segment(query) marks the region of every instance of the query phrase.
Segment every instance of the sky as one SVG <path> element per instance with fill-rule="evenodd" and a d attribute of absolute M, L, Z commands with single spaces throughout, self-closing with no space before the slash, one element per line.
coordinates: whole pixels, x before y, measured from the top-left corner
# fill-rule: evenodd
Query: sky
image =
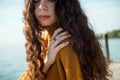
<path fill-rule="evenodd" d="M 82 7 L 84 11 L 88 17 L 89 21 L 90 24 L 91 22 L 94 31 L 96 34 L 107 33 L 105 32 L 111 31 L 116 29 L 120 29 L 120 0 L 79 0 L 81 3 Z M 24 43 L 25 41 L 25 40 L 22 29 L 23 29 L 24 25 L 22 21 L 22 11 L 24 3 L 24 0 L 0 0 L 0 45 L 19 44 Z"/>
<path fill-rule="evenodd" d="M 111 31 L 115 29 L 120 29 L 120 0 L 79 0 L 83 3 L 80 4 L 84 7 L 83 8 L 89 19 L 89 21 L 92 25 L 94 30 L 97 34 L 109 32 L 107 31 Z"/>

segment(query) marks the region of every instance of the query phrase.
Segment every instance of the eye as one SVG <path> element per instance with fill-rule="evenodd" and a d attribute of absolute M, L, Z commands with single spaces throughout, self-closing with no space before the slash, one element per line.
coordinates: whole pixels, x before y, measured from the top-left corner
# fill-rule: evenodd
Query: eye
<path fill-rule="evenodd" d="M 53 2 L 57 1 L 55 0 L 49 0 L 47 1 Z"/>
<path fill-rule="evenodd" d="M 38 3 L 40 0 L 33 0 L 34 3 Z"/>
<path fill-rule="evenodd" d="M 41 1 L 42 0 L 33 0 L 34 3 L 37 3 Z M 47 0 L 51 2 L 55 2 L 57 0 Z"/>

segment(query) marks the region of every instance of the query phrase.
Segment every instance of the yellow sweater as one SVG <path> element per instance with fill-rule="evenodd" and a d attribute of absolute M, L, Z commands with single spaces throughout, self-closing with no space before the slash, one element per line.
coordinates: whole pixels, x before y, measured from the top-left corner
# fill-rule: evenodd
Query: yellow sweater
<path fill-rule="evenodd" d="M 82 74 L 78 58 L 76 54 L 70 45 L 66 47 L 61 50 L 58 54 L 56 58 L 56 62 L 50 67 L 47 73 L 46 80 L 83 80 Z M 19 79 L 20 80 L 31 80 L 29 76 L 28 77 L 28 72 L 30 71 L 26 70 Z"/>
<path fill-rule="evenodd" d="M 73 49 L 71 45 L 69 45 L 60 50 L 57 56 L 56 55 L 56 60 L 54 64 L 50 67 L 47 73 L 46 80 L 83 80 L 81 68 L 81 66 L 77 55 Z M 31 80 L 31 79 L 28 75 L 29 71 L 27 68 L 26 70 L 19 78 L 19 80 Z"/>

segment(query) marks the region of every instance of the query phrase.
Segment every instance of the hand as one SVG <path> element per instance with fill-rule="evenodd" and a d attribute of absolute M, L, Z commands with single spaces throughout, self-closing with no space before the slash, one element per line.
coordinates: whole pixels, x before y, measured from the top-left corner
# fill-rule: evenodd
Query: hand
<path fill-rule="evenodd" d="M 62 33 L 60 33 L 62 31 L 64 30 L 62 28 L 57 29 L 54 33 L 51 39 L 51 41 L 49 46 L 48 53 L 47 53 L 47 60 L 44 66 L 43 71 L 44 73 L 46 73 L 51 65 L 55 62 L 55 59 L 57 54 L 63 47 L 67 46 L 69 44 L 69 42 L 64 42 L 64 43 L 61 43 L 61 41 L 65 40 L 66 38 L 69 38 L 71 35 L 68 34 L 68 32 L 62 32 Z M 60 33 L 60 34 L 59 33 Z"/>
<path fill-rule="evenodd" d="M 61 49 L 69 44 L 69 42 L 67 42 L 61 43 L 61 41 L 65 40 L 65 39 L 70 37 L 70 34 L 69 36 L 68 32 L 65 31 L 61 33 L 60 32 L 64 30 L 61 28 L 60 28 L 56 30 L 53 35 L 51 39 L 51 41 L 48 49 L 47 58 L 47 62 L 52 65 L 55 61 L 56 56 L 57 54 Z"/>

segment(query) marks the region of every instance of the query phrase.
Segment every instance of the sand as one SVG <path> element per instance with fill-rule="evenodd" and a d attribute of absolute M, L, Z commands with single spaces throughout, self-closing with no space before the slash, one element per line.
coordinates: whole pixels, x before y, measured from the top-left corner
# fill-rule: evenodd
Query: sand
<path fill-rule="evenodd" d="M 112 78 L 111 76 L 109 80 L 120 80 L 120 62 L 111 62 L 109 68 L 112 72 Z"/>

